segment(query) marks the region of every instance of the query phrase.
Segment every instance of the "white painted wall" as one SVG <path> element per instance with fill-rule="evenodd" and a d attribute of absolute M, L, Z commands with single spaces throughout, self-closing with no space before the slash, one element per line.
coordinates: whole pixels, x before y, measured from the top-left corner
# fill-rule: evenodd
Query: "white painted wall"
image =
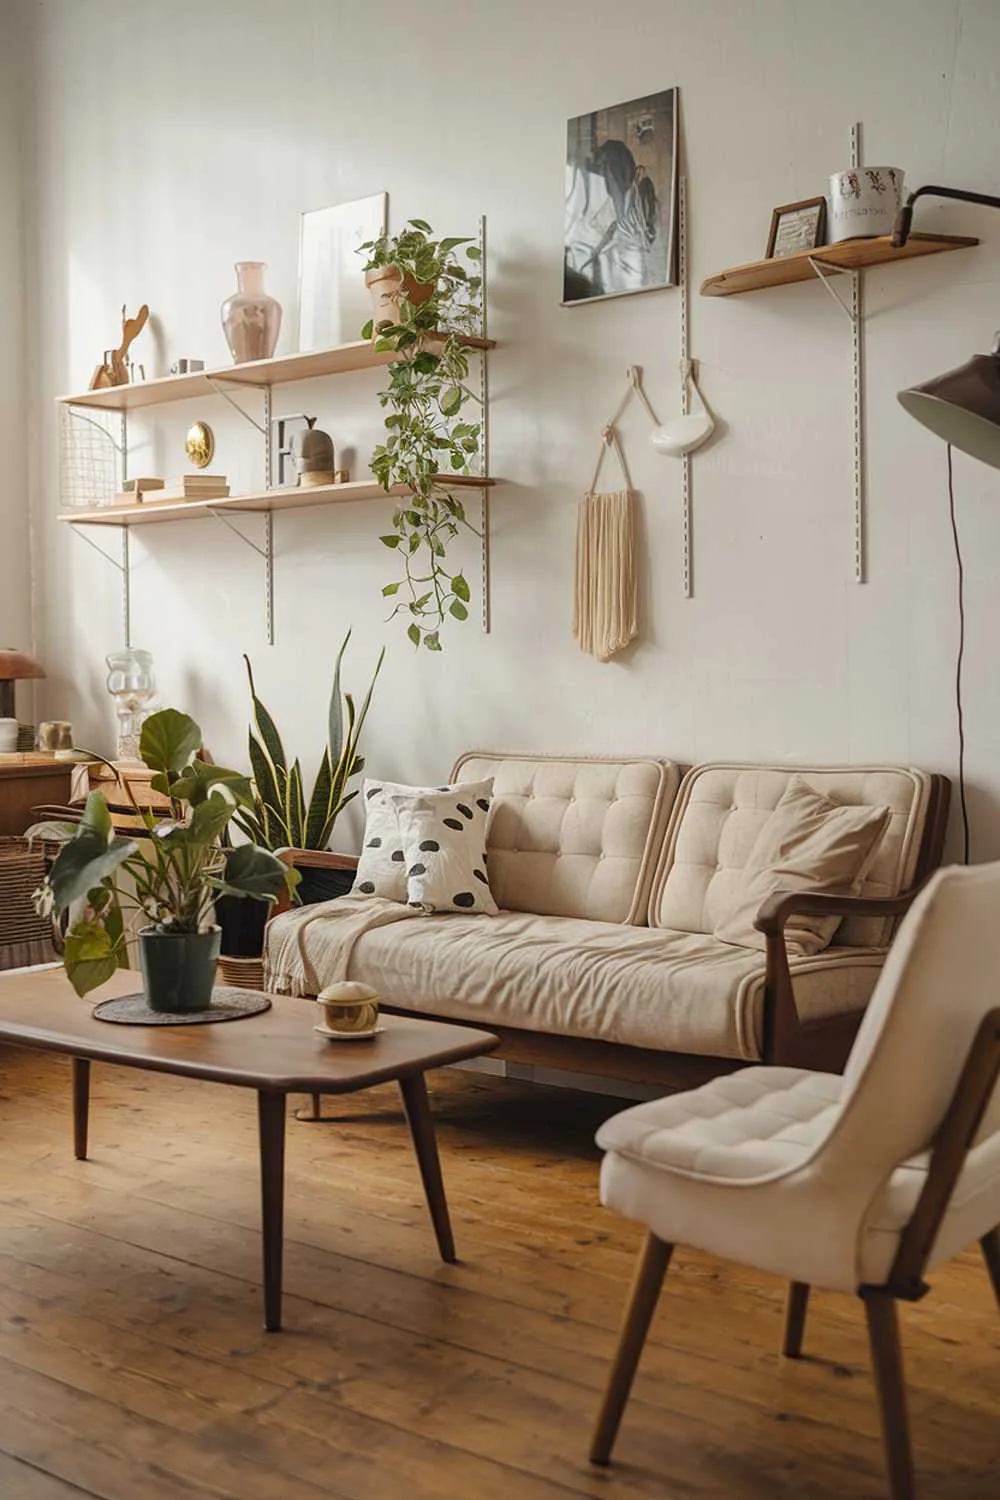
<path fill-rule="evenodd" d="M 567 116 L 679 83 L 690 181 L 693 280 L 762 253 L 772 206 L 822 192 L 829 172 L 847 164 L 850 123 L 864 120 L 867 160 L 903 165 L 911 184 L 933 181 L 997 189 L 1000 9 L 992 0 L 753 0 L 430 1 L 417 12 L 393 0 L 331 6 L 326 0 L 49 1 L 35 12 L 29 278 L 41 460 L 31 496 L 45 563 L 38 615 L 50 677 L 43 705 L 74 720 L 82 738 L 109 744 L 112 717 L 103 690 L 103 655 L 120 641 L 115 573 L 58 523 L 53 395 L 82 385 L 118 326 L 120 305 L 149 301 L 157 322 L 136 351 L 153 375 L 179 354 L 226 357 L 217 314 L 238 258 L 263 258 L 287 314 L 281 349 L 292 347 L 299 210 L 388 188 L 393 226 L 418 213 L 446 233 L 469 231 L 485 210 L 491 245 L 495 473 L 493 635 L 455 626 L 440 657 L 417 655 L 384 619 L 379 585 L 393 574 L 377 541 L 388 507 L 361 505 L 277 518 L 277 646 L 266 647 L 258 559 L 219 526 L 192 522 L 135 533 L 134 641 L 154 651 L 164 699 L 198 715 L 219 758 L 241 760 L 245 704 L 240 652 L 252 653 L 263 693 L 307 767 L 319 754 L 330 660 L 345 629 L 355 628 L 348 678 L 360 688 L 381 642 L 391 644 L 366 743 L 372 769 L 406 779 L 440 779 L 464 746 L 856 761 L 901 760 L 954 774 L 955 575 L 947 521 L 944 448 L 898 408 L 895 391 L 984 349 L 1000 316 L 1000 216 L 963 206 L 920 205 L 919 226 L 982 235 L 981 249 L 869 274 L 870 583 L 853 583 L 849 329 L 820 287 L 805 286 L 730 300 L 692 299 L 692 340 L 706 396 L 725 423 L 723 438 L 695 459 L 695 599 L 682 598 L 679 469 L 653 454 L 638 410 L 625 421 L 633 477 L 644 493 L 644 629 L 641 645 L 610 666 L 582 657 L 569 634 L 576 501 L 592 469 L 599 428 L 618 400 L 628 362 L 644 365 L 654 405 L 677 410 L 678 293 L 669 291 L 577 309 L 560 308 L 562 158 Z M 1000 856 L 1000 677 L 995 668 L 1000 527 L 1000 476 L 959 456 L 955 482 L 969 568 L 967 718 L 976 857 Z M 341 442 L 371 443 L 376 419 L 374 375 L 282 394 L 284 409 L 314 411 Z M 252 437 L 237 431 L 221 401 L 166 415 L 143 456 L 179 472 L 181 422 L 197 412 L 219 427 L 221 468 L 248 478 Z"/>
<path fill-rule="evenodd" d="M 20 18 L 12 9 L 0 18 L 0 645 L 31 649 L 28 573 L 28 461 L 27 406 L 24 375 L 24 309 L 22 179 L 23 36 Z M 25 685 L 18 690 L 18 711 L 26 719 L 31 711 L 31 686 Z"/>

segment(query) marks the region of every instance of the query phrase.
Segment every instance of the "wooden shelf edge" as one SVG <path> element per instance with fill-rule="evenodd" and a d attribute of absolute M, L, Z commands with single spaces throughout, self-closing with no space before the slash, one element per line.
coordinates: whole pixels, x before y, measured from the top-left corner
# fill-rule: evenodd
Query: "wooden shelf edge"
<path fill-rule="evenodd" d="M 218 394 L 215 385 L 259 388 L 380 367 L 390 362 L 394 355 L 375 351 L 369 341 L 355 341 L 321 350 L 290 353 L 263 360 L 155 378 L 151 380 L 57 397 L 57 404 L 114 411 L 119 411 Z M 496 340 L 461 335 L 462 344 L 472 349 L 489 350 L 496 347 Z"/>
<path fill-rule="evenodd" d="M 700 294 L 706 296 L 730 296 L 810 280 L 815 274 L 809 264 L 810 257 L 820 261 L 833 272 L 859 270 L 975 246 L 981 242 L 977 237 L 912 233 L 905 247 L 898 249 L 892 247 L 890 236 L 848 240 L 779 258 L 766 259 L 735 266 L 707 278 L 701 283 Z"/>
<path fill-rule="evenodd" d="M 335 504 L 407 498 L 413 491 L 398 485 L 388 495 L 374 479 L 310 488 L 289 488 L 213 499 L 107 506 L 85 511 L 60 513 L 57 520 L 73 525 L 97 525 L 117 527 L 163 523 L 175 520 L 207 518 L 214 511 L 261 512 L 311 508 Z M 480 489 L 496 486 L 497 480 L 491 477 L 441 475 L 441 488 L 449 486 Z"/>

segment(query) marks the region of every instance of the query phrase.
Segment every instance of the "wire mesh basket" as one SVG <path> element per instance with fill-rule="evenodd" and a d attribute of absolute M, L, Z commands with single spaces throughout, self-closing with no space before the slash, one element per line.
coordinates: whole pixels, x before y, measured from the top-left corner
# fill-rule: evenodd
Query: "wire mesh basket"
<path fill-rule="evenodd" d="M 117 413 L 96 410 L 84 412 L 67 405 L 60 405 L 60 503 L 62 510 L 98 508 L 111 505 L 124 484 L 121 446 L 117 430 L 120 419 Z"/>

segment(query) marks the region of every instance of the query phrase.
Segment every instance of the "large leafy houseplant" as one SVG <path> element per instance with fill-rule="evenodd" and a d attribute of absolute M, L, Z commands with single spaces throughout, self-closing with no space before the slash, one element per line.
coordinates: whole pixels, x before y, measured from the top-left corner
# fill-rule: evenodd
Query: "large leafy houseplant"
<path fill-rule="evenodd" d="M 348 631 L 337 654 L 328 713 L 327 741 L 310 797 L 306 801 L 300 761 L 289 763 L 278 727 L 256 692 L 250 659 L 244 656 L 252 701 L 252 718 L 248 736 L 252 781 L 250 799 L 236 811 L 235 824 L 249 840 L 267 849 L 297 848 L 327 850 L 338 815 L 359 792 L 347 789 L 348 782 L 363 769 L 364 760 L 357 750 L 385 652 L 383 647 L 359 710 L 351 693 L 341 690 L 341 664 L 352 633 Z"/>
<path fill-rule="evenodd" d="M 81 997 L 107 981 L 117 969 L 129 967 L 123 908 L 131 906 L 145 914 L 150 924 L 139 936 L 191 937 L 213 931 L 214 902 L 222 894 L 272 903 L 284 892 L 292 893 L 299 878 L 269 851 L 251 844 L 223 848 L 221 841 L 238 808 L 250 804 L 251 792 L 247 776 L 200 759 L 202 731 L 192 718 L 171 708 L 150 715 L 141 728 L 140 757 L 154 773 L 150 786 L 170 798 L 170 816 L 163 818 L 137 805 L 126 780 L 120 779 L 144 830 L 135 836 L 116 835 L 107 804 L 97 791 L 89 795 L 79 824 L 42 823 L 29 830 L 29 836 L 57 840 L 63 845 L 34 900 L 40 913 L 61 915 L 74 907 L 75 916 L 65 936 L 64 965 L 74 988 Z"/>
<path fill-rule="evenodd" d="M 361 246 L 366 274 L 389 268 L 398 273 L 398 293 L 389 305 L 393 317 L 366 324 L 361 336 L 374 339 L 375 350 L 399 355 L 388 364 L 389 383 L 379 398 L 385 411 L 386 440 L 373 450 L 372 470 L 384 490 L 405 485 L 412 493 L 394 510 L 393 530 L 379 539 L 401 558 L 402 578 L 383 587 L 384 597 L 397 600 L 392 614 L 404 614 L 411 643 L 435 651 L 441 650 L 440 631 L 447 618 L 467 619 L 470 590 L 462 571 L 452 572 L 447 562 L 448 545 L 463 528 L 473 531 L 461 500 L 448 488 L 447 473 L 468 475 L 481 450 L 482 420 L 465 420 L 463 409 L 480 398 L 468 385 L 469 353 L 462 336 L 480 331 L 482 280 L 476 269 L 480 248 L 464 238 L 434 239 L 432 227 L 424 220 L 412 219 L 398 236 L 383 235 Z M 459 250 L 472 265 L 463 265 Z"/>

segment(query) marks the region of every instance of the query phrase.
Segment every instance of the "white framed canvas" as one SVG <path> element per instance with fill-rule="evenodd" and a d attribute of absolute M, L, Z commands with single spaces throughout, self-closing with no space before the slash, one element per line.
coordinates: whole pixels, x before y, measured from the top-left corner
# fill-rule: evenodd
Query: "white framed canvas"
<path fill-rule="evenodd" d="M 364 283 L 363 260 L 357 253 L 359 245 L 385 232 L 387 224 L 387 193 L 381 192 L 362 199 L 302 213 L 300 217 L 298 352 L 306 352 L 360 340 L 363 325 L 371 315 L 371 298 Z"/>
<path fill-rule="evenodd" d="M 673 88 L 569 120 L 566 165 L 563 304 L 573 305 L 676 285 L 677 245 L 678 88 Z"/>

